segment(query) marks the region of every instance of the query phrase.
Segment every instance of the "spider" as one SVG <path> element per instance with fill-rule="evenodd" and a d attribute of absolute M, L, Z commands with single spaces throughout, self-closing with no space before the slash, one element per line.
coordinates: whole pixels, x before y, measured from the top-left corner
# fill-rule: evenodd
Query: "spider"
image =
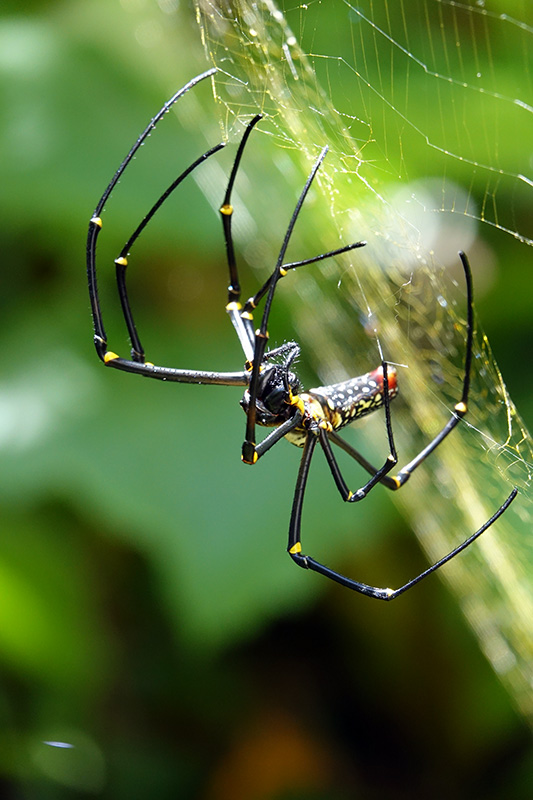
<path fill-rule="evenodd" d="M 465 253 L 459 253 L 466 281 L 467 299 L 467 321 L 463 384 L 461 397 L 444 427 L 416 456 L 393 477 L 389 475 L 398 462 L 391 421 L 390 403 L 398 391 L 396 370 L 384 360 L 378 368 L 364 375 L 339 383 L 303 391 L 293 365 L 300 353 L 300 346 L 291 340 L 269 351 L 267 325 L 277 285 L 290 271 L 364 246 L 365 242 L 359 241 L 304 260 L 285 263 L 285 254 L 296 222 L 310 187 L 328 150 L 327 146 L 322 149 L 306 181 L 287 228 L 273 272 L 257 292 L 243 304 L 231 228 L 232 216 L 231 194 L 247 140 L 262 115 L 255 116 L 247 125 L 239 145 L 220 210 L 230 279 L 226 309 L 236 332 L 246 360 L 243 370 L 236 372 L 212 372 L 160 366 L 147 361 L 135 324 L 126 288 L 126 272 L 131 248 L 159 208 L 189 174 L 224 146 L 222 142 L 204 153 L 174 180 L 149 211 L 130 237 L 115 260 L 118 293 L 131 344 L 131 358 L 123 358 L 108 349 L 97 288 L 96 269 L 96 244 L 102 225 L 101 214 L 113 189 L 140 147 L 163 116 L 192 87 L 215 74 L 216 69 L 211 69 L 194 78 L 169 99 L 141 134 L 119 167 L 95 209 L 89 224 L 87 248 L 87 267 L 96 352 L 106 366 L 164 381 L 246 387 L 241 405 L 246 415 L 246 429 L 242 452 L 242 462 L 252 465 L 284 437 L 303 450 L 296 482 L 289 527 L 288 552 L 297 566 L 315 571 L 352 590 L 375 599 L 391 600 L 399 596 L 464 550 L 504 513 L 516 496 L 515 488 L 493 516 L 461 544 L 420 574 L 395 590 L 368 585 L 347 577 L 304 554 L 301 544 L 301 517 L 307 478 L 315 449 L 318 444 L 325 456 L 334 481 L 343 501 L 353 503 L 363 500 L 378 483 L 393 491 L 403 487 L 412 474 L 455 428 L 467 412 L 473 340 L 473 287 L 470 267 Z M 338 435 L 344 426 L 380 408 L 384 409 L 389 452 L 382 466 L 377 469 L 359 452 Z M 332 445 L 342 449 L 371 475 L 365 484 L 354 491 L 349 489 L 338 464 Z M 253 312 L 264 298 L 264 305 L 259 329 L 253 330 Z M 272 427 L 273 431 L 256 444 L 256 426 Z"/>

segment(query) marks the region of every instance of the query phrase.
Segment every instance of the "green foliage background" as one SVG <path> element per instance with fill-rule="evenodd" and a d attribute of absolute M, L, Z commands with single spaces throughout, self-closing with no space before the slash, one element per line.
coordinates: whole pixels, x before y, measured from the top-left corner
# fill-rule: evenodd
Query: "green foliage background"
<path fill-rule="evenodd" d="M 484 659 L 444 586 L 435 578 L 392 605 L 371 603 L 295 569 L 283 552 L 299 452 L 282 442 L 256 470 L 245 470 L 239 460 L 244 418 L 238 407 L 239 389 L 163 385 L 105 371 L 94 356 L 84 274 L 85 223 L 126 149 L 167 96 L 205 66 L 191 9 L 169 3 L 56 1 L 4 5 L 0 20 L 2 251 L 0 416 L 2 533 L 0 541 L 0 763 L 5 797 L 45 800 L 95 795 L 107 798 L 321 798 L 441 796 L 526 798 L 533 762 L 527 728 Z M 190 182 L 152 236 L 147 235 L 135 300 L 146 342 L 166 363 L 208 369 L 238 369 L 242 357 L 223 310 L 225 280 L 220 223 L 194 183 Z M 412 535 L 379 490 L 357 509 L 357 538 L 352 515 L 341 508 L 325 468 L 316 465 L 306 506 L 308 541 L 327 542 L 329 558 L 352 574 L 387 585 L 394 575 L 412 575 L 425 564 Z M 531 253 L 525 246 L 518 251 L 500 243 L 501 266 L 491 286 L 477 296 L 477 307 L 514 400 L 526 420 L 533 418 L 531 364 Z M 110 245 L 117 252 L 144 209 L 138 197 L 153 197 L 203 146 L 175 123 L 163 125 L 146 167 L 139 161 L 134 184 L 117 188 Z M 159 59 L 155 36 L 159 24 L 176 39 L 172 58 Z M 124 338 L 118 314 L 110 315 L 111 341 Z M 290 318 L 282 305 L 276 321 L 290 337 Z M 207 86 L 196 92 L 201 103 L 213 102 Z M 113 283 L 102 281 L 103 299 L 112 298 Z M 313 382 L 312 364 L 301 365 L 308 384 Z M 224 152 L 221 164 L 227 170 L 232 154 Z M 60 741 L 74 746 L 62 749 L 46 743 Z"/>

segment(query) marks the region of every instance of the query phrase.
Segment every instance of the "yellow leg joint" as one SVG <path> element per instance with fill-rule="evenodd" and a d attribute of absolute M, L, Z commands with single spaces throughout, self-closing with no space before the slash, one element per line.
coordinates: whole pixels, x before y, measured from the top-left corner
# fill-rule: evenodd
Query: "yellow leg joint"
<path fill-rule="evenodd" d="M 254 465 L 258 460 L 258 455 L 256 451 L 254 449 L 253 454 L 251 460 L 245 457 L 244 452 L 241 456 L 241 460 L 245 463 L 250 465 Z M 253 447 L 255 448 L 255 444 L 254 442 Z"/>
<path fill-rule="evenodd" d="M 305 412 L 305 405 L 303 400 L 299 394 L 294 395 L 290 392 L 288 404 L 297 407 L 303 415 Z"/>
<path fill-rule="evenodd" d="M 242 307 L 240 303 L 233 301 L 235 302 L 231 302 L 226 305 L 226 310 L 227 312 L 234 311 L 239 311 Z"/>
<path fill-rule="evenodd" d="M 289 554 L 300 554 L 302 549 L 300 541 L 295 544 L 289 550 Z"/>
<path fill-rule="evenodd" d="M 226 216 L 230 216 L 233 212 L 233 207 L 229 204 L 224 204 L 220 209 L 220 213 Z"/>
<path fill-rule="evenodd" d="M 119 257 L 113 262 L 117 265 L 122 266 L 126 266 L 128 265 L 128 261 L 126 257 Z"/>
<path fill-rule="evenodd" d="M 462 414 L 462 415 L 466 414 L 467 410 L 467 405 L 463 402 L 461 401 L 455 405 L 454 409 L 458 414 Z"/>
<path fill-rule="evenodd" d="M 102 221 L 100 217 L 96 216 L 91 218 L 90 222 L 94 224 L 100 228 L 102 228 Z"/>
<path fill-rule="evenodd" d="M 120 357 L 115 353 L 111 351 L 107 351 L 104 356 L 104 363 L 107 363 Z"/>

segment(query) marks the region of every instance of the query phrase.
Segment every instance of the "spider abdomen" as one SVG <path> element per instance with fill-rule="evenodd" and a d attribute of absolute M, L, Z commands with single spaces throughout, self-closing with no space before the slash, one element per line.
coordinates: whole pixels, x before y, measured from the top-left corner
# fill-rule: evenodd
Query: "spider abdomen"
<path fill-rule="evenodd" d="M 319 402 L 323 410 L 326 421 L 330 422 L 334 430 L 338 430 L 349 423 L 378 409 L 384 405 L 384 392 L 383 371 L 382 366 L 364 375 L 339 383 L 314 388 L 309 390 L 309 394 Z M 396 369 L 388 367 L 387 372 L 389 400 L 393 398 L 398 394 Z"/>
<path fill-rule="evenodd" d="M 317 387 L 299 395 L 304 407 L 304 417 L 301 423 L 286 435 L 287 439 L 297 446 L 303 447 L 310 429 L 321 427 L 325 422 L 333 430 L 338 430 L 350 423 L 382 407 L 384 403 L 383 371 L 381 366 L 376 370 L 343 382 L 326 386 Z M 388 367 L 387 372 L 389 400 L 394 398 L 398 392 L 395 368 Z"/>
<path fill-rule="evenodd" d="M 384 405 L 384 394 L 383 373 L 382 366 L 364 375 L 342 382 L 326 386 L 317 387 L 309 390 L 309 394 L 319 403 L 323 410 L 324 417 L 332 426 L 334 430 L 338 430 L 349 423 L 370 413 Z M 387 371 L 389 399 L 395 397 L 398 392 L 395 368 L 388 367 Z"/>

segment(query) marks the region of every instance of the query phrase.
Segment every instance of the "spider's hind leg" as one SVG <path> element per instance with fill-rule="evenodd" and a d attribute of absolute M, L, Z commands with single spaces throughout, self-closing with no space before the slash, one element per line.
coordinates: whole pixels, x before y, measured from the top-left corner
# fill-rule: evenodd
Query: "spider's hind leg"
<path fill-rule="evenodd" d="M 434 437 L 410 462 L 400 469 L 394 477 L 381 476 L 378 480 L 390 490 L 398 490 L 408 481 L 412 474 L 455 428 L 467 413 L 472 359 L 474 322 L 473 293 L 473 284 L 471 270 L 467 257 L 464 253 L 460 251 L 459 255 L 464 271 L 467 290 L 467 317 L 464 366 L 461 399 L 455 404 L 450 419 Z M 334 432 L 329 437 L 331 441 L 345 451 L 369 473 L 374 476 L 378 473 L 377 469 L 363 456 Z"/>
<path fill-rule="evenodd" d="M 87 276 L 94 331 L 94 342 L 98 356 L 106 365 L 117 361 L 118 357 L 115 353 L 108 351 L 107 340 L 100 303 L 96 270 L 96 250 L 98 238 L 102 229 L 102 213 L 112 192 L 140 148 L 159 122 L 179 99 L 198 83 L 212 76 L 217 72 L 215 67 L 192 79 L 169 99 L 152 119 L 133 145 L 115 173 L 99 201 L 89 221 L 86 252 L 87 264 Z M 116 261 L 117 277 L 124 315 L 132 343 L 132 363 L 144 363 L 144 354 L 134 324 L 125 285 L 125 269 L 127 265 L 127 251 L 157 209 L 179 182 L 202 160 L 210 155 L 223 145 L 219 145 L 205 154 L 175 182 L 155 205 L 130 239 Z"/>
<path fill-rule="evenodd" d="M 224 147 L 224 143 L 220 143 L 209 149 L 193 162 L 175 179 L 147 213 L 125 244 L 115 261 L 117 285 L 122 310 L 130 338 L 132 360 L 141 363 L 145 363 L 145 356 L 144 349 L 141 343 L 134 320 L 128 295 L 126 283 L 126 275 L 129 254 L 134 244 L 142 232 L 165 202 L 186 177 L 190 174 L 201 164 Z"/>
<path fill-rule="evenodd" d="M 314 571 L 352 590 L 365 595 L 374 599 L 391 600 L 399 596 L 445 564 L 465 549 L 490 527 L 506 510 L 516 497 L 517 489 L 513 490 L 497 511 L 476 532 L 438 561 L 427 569 L 397 589 L 375 587 L 349 578 L 319 562 L 302 552 L 301 537 L 301 521 L 304 496 L 311 460 L 318 438 L 315 434 L 309 433 L 305 442 L 295 489 L 289 531 L 288 552 L 295 563 L 302 568 Z"/>

